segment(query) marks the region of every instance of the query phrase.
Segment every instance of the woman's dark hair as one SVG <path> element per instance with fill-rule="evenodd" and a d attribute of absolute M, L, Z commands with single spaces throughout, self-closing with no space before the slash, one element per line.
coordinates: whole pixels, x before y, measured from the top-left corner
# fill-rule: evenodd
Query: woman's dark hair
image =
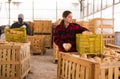
<path fill-rule="evenodd" d="M 66 18 L 70 13 L 71 13 L 73 12 L 67 10 L 63 12 L 62 17 Z"/>

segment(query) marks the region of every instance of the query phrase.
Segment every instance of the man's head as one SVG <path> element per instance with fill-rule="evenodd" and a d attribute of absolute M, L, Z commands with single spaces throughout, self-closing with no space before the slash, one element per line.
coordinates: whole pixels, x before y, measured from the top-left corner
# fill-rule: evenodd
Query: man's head
<path fill-rule="evenodd" d="M 18 17 L 19 24 L 20 23 L 22 23 L 24 19 L 24 15 L 23 14 L 19 14 Z"/>

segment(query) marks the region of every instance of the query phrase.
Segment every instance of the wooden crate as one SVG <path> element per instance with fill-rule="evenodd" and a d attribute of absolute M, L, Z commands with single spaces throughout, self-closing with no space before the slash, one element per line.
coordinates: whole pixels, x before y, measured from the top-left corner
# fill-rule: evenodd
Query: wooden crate
<path fill-rule="evenodd" d="M 53 44 L 53 62 L 56 62 L 58 59 L 58 55 L 59 51 L 58 47 L 54 42 Z"/>
<path fill-rule="evenodd" d="M 72 19 L 72 23 L 76 23 L 76 19 Z"/>
<path fill-rule="evenodd" d="M 57 28 L 55 27 L 57 26 L 61 23 L 62 19 L 60 19 L 56 20 L 53 24 L 53 28 Z"/>
<path fill-rule="evenodd" d="M 31 54 L 39 54 L 44 55 L 45 53 L 45 44 L 44 46 L 45 42 L 44 40 L 45 40 L 43 35 L 35 35 L 33 36 L 28 36 L 28 39 L 31 43 L 30 48 Z"/>
<path fill-rule="evenodd" d="M 52 35 L 51 34 L 47 34 L 45 35 L 44 33 L 43 35 L 45 38 L 45 47 L 51 48 L 52 46 Z"/>
<path fill-rule="evenodd" d="M 43 20 L 43 25 L 42 23 L 43 30 L 42 28 L 42 33 L 52 33 L 52 21 L 48 20 Z"/>
<path fill-rule="evenodd" d="M 89 31 L 89 23 L 90 25 L 89 21 L 79 21 L 76 23 L 88 29 Z"/>
<path fill-rule="evenodd" d="M 22 79 L 27 75 L 30 70 L 30 43 L 9 43 L 7 44 L 0 44 L 0 79 Z"/>
<path fill-rule="evenodd" d="M 52 21 L 50 20 L 34 20 L 34 24 L 33 29 L 34 29 L 34 33 L 52 33 Z"/>
<path fill-rule="evenodd" d="M 56 63 L 54 62 L 58 61 L 59 55 L 59 51 L 58 47 L 54 42 L 53 45 L 53 62 Z M 71 52 L 74 54 L 76 54 L 76 52 Z"/>
<path fill-rule="evenodd" d="M 107 44 L 115 44 L 115 40 L 114 27 L 114 19 L 104 18 L 94 18 L 90 20 L 88 21 L 90 22 L 84 21 L 79 21 L 78 24 L 79 24 L 86 27 L 88 29 L 92 32 L 98 34 L 103 34 L 104 38 L 104 43 Z"/>
<path fill-rule="evenodd" d="M 33 25 L 34 32 L 38 33 L 41 32 L 42 32 L 42 25 L 41 27 L 42 23 L 40 20 L 34 20 L 34 27 Z"/>
<path fill-rule="evenodd" d="M 57 75 L 57 79 L 119 79 L 120 77 L 120 61 L 107 63 L 102 64 L 102 63 L 93 62 L 87 59 L 87 60 L 83 58 L 78 57 L 71 54 L 68 54 L 71 52 L 66 53 L 62 52 L 63 53 L 60 53 L 58 62 Z"/>
<path fill-rule="evenodd" d="M 120 46 L 111 44 L 106 44 L 105 47 L 106 50 L 113 50 L 117 52 L 120 52 Z"/>
<path fill-rule="evenodd" d="M 90 28 L 89 26 L 90 31 L 91 31 L 98 34 L 98 33 L 107 34 L 113 34 L 114 32 L 114 19 L 102 18 L 94 18 L 90 20 Z"/>
<path fill-rule="evenodd" d="M 98 26 L 104 25 L 105 26 L 113 26 L 114 24 L 114 19 L 110 18 L 94 18 L 90 20 L 93 25 Z"/>
<path fill-rule="evenodd" d="M 113 44 L 114 46 L 115 42 L 115 35 L 113 34 L 103 34 L 103 38 L 105 46 L 107 44 Z"/>

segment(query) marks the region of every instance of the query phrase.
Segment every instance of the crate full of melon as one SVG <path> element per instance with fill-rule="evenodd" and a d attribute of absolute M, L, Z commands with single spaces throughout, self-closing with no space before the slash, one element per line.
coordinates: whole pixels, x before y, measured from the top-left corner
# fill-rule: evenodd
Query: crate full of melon
<path fill-rule="evenodd" d="M 60 52 L 59 51 L 58 64 L 57 79 L 120 79 L 120 54 L 116 52 L 112 51 L 108 51 L 110 52 L 105 52 L 102 54 L 81 54 L 75 55 L 77 54 L 72 54 L 72 52 L 66 52 L 68 53 Z"/>
<path fill-rule="evenodd" d="M 100 54 L 104 51 L 103 48 L 104 50 L 104 45 L 103 36 L 100 34 L 76 34 L 76 48 L 79 53 L 84 54 Z"/>
<path fill-rule="evenodd" d="M 26 42 L 27 41 L 26 28 L 6 28 L 5 31 L 5 35 L 6 41 L 11 42 Z"/>

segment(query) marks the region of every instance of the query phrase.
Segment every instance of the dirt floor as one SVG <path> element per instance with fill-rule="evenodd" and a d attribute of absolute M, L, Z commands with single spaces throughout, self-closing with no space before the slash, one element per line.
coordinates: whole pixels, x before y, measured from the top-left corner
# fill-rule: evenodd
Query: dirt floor
<path fill-rule="evenodd" d="M 26 79 L 57 79 L 57 64 L 55 64 L 52 62 L 53 58 L 53 53 L 52 49 L 48 49 L 47 48 L 46 53 L 44 56 L 38 55 L 32 55 L 31 58 L 31 68 L 30 72 L 27 76 Z"/>

